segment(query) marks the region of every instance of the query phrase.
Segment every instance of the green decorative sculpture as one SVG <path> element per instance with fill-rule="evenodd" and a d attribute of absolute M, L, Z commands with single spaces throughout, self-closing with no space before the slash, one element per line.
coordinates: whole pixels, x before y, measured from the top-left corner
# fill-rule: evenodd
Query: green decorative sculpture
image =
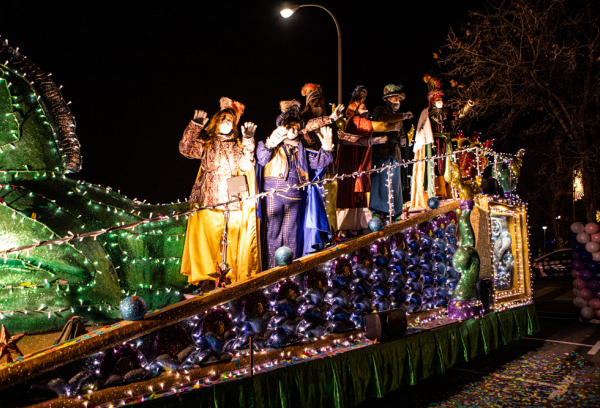
<path fill-rule="evenodd" d="M 0 66 L 0 319 L 12 331 L 38 332 L 62 326 L 75 313 L 90 323 L 104 323 L 119 318 L 118 305 L 125 296 L 136 294 L 144 298 L 152 310 L 182 299 L 179 290 L 186 286 L 186 277 L 179 274 L 181 256 L 185 237 L 186 217 L 141 225 L 132 230 L 125 230 L 77 240 L 67 244 L 42 247 L 16 253 L 2 254 L 3 250 L 40 241 L 136 222 L 155 216 L 190 209 L 187 203 L 167 205 L 147 205 L 128 199 L 112 189 L 69 179 L 67 173 L 80 171 L 81 159 L 74 120 L 57 87 L 46 74 L 22 55 L 4 43 L 0 43 L 0 61 L 7 61 Z"/>
<path fill-rule="evenodd" d="M 451 163 L 452 169 L 452 179 L 453 187 L 459 191 L 461 214 L 459 220 L 459 228 L 461 239 L 461 245 L 454 254 L 453 259 L 453 267 L 462 274 L 453 294 L 453 298 L 448 305 L 448 315 L 453 318 L 464 319 L 480 316 L 483 312 L 483 308 L 481 302 L 477 299 L 475 287 L 479 277 L 480 265 L 480 258 L 475 246 L 475 238 L 470 219 L 471 212 L 474 206 L 474 195 L 481 191 L 478 185 L 468 180 L 462 179 L 458 165 L 455 163 Z"/>

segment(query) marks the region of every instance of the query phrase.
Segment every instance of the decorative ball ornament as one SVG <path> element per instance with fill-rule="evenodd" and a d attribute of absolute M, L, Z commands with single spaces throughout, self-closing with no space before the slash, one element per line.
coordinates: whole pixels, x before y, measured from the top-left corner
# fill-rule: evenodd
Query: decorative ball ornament
<path fill-rule="evenodd" d="M 573 233 L 577 233 L 577 234 L 584 231 L 585 229 L 584 225 L 582 223 L 576 222 L 571 225 L 570 228 Z"/>
<path fill-rule="evenodd" d="M 586 286 L 590 291 L 594 292 L 600 290 L 600 283 L 597 279 L 593 279 L 586 283 L 588 284 Z"/>
<path fill-rule="evenodd" d="M 294 256 L 293 252 L 289 247 L 283 246 L 279 248 L 278 248 L 275 253 L 275 259 L 277 263 L 281 266 L 284 266 L 289 264 L 293 262 Z"/>
<path fill-rule="evenodd" d="M 600 249 L 600 243 L 594 242 L 595 241 L 590 241 L 585 244 L 585 249 L 592 254 L 598 252 Z"/>
<path fill-rule="evenodd" d="M 587 270 L 584 269 L 584 270 L 579 271 L 577 278 L 579 278 L 584 281 L 587 282 L 591 280 L 593 276 L 591 272 Z"/>
<path fill-rule="evenodd" d="M 369 221 L 368 225 L 369 229 L 373 232 L 381 231 L 383 228 L 383 224 L 382 220 L 376 217 L 374 217 Z"/>
<path fill-rule="evenodd" d="M 431 209 L 437 209 L 440 205 L 440 200 L 436 197 L 430 197 L 427 202 L 427 206 Z"/>
<path fill-rule="evenodd" d="M 580 289 L 586 288 L 586 282 L 582 280 L 579 278 L 578 278 L 573 281 L 573 286 L 576 288 L 582 290 Z"/>
<path fill-rule="evenodd" d="M 586 288 L 582 288 L 584 289 L 580 289 L 579 293 L 579 297 L 580 297 L 587 301 L 591 300 L 594 296 L 593 297 L 593 293 L 590 289 Z"/>
<path fill-rule="evenodd" d="M 588 306 L 591 307 L 593 309 L 600 309 L 600 299 L 594 298 L 590 300 L 589 299 Z"/>
<path fill-rule="evenodd" d="M 592 254 L 586 251 L 584 251 L 579 254 L 578 259 L 579 260 L 582 262 L 586 263 L 590 262 L 593 259 Z"/>
<path fill-rule="evenodd" d="M 588 302 L 579 296 L 577 296 L 573 301 L 574 306 L 581 309 L 587 306 L 588 304 Z"/>
<path fill-rule="evenodd" d="M 590 319 L 594 318 L 595 314 L 596 314 L 592 308 L 588 306 L 583 308 L 582 307 L 581 313 L 580 311 L 582 317 L 585 319 Z"/>
<path fill-rule="evenodd" d="M 120 311 L 121 317 L 125 320 L 131 321 L 142 320 L 147 311 L 147 307 L 146 303 L 142 297 L 138 296 L 131 296 L 124 298 L 120 305 Z"/>
<path fill-rule="evenodd" d="M 599 232 L 600 230 L 600 226 L 596 223 L 591 222 L 591 223 L 586 224 L 584 228 L 586 233 L 590 234 L 594 234 Z"/>
<path fill-rule="evenodd" d="M 600 233 L 595 233 L 591 234 L 591 239 L 592 241 L 600 243 Z"/>
<path fill-rule="evenodd" d="M 591 240 L 590 234 L 589 234 L 585 232 L 581 232 L 577 234 L 577 240 L 579 243 L 586 244 Z"/>

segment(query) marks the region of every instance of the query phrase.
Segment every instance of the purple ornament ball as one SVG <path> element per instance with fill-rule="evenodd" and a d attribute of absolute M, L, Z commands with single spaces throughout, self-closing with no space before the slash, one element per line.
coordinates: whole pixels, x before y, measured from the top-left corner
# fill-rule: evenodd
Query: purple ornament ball
<path fill-rule="evenodd" d="M 590 281 L 592 278 L 592 273 L 589 271 L 584 269 L 584 270 L 579 271 L 578 279 L 579 278 L 586 282 Z"/>
<path fill-rule="evenodd" d="M 593 279 L 588 282 L 587 281 L 586 287 L 592 291 L 594 292 L 600 290 L 600 283 L 598 280 L 594 279 Z"/>
<path fill-rule="evenodd" d="M 572 259 L 574 260 L 578 260 L 579 258 L 579 253 L 574 251 L 572 251 Z"/>
<path fill-rule="evenodd" d="M 587 263 L 593 260 L 592 255 L 592 254 L 586 251 L 583 251 L 578 254 L 578 260 L 579 260 L 584 263 Z"/>
<path fill-rule="evenodd" d="M 585 264 L 582 262 L 578 260 L 574 260 L 572 263 L 572 266 L 574 270 L 580 271 L 584 269 L 585 268 Z"/>
<path fill-rule="evenodd" d="M 576 241 L 572 243 L 572 248 L 574 252 L 581 252 L 585 250 L 586 248 L 585 244 L 582 244 Z"/>
<path fill-rule="evenodd" d="M 591 261 L 587 263 L 587 268 L 581 268 L 583 269 L 587 269 L 594 274 L 600 272 L 600 263 L 599 263 L 595 261 Z"/>

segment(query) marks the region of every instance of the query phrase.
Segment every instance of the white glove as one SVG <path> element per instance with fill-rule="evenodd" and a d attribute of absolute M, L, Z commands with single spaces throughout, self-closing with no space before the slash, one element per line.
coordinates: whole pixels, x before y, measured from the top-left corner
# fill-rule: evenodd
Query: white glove
<path fill-rule="evenodd" d="M 408 111 L 410 112 L 407 112 L 403 113 L 403 120 L 408 120 L 413 118 L 413 116 L 412 112 Z"/>
<path fill-rule="evenodd" d="M 287 130 L 284 126 L 280 126 L 274 130 L 267 140 L 266 139 L 265 145 L 268 149 L 272 149 L 280 144 L 287 136 Z"/>
<path fill-rule="evenodd" d="M 330 117 L 334 122 L 336 121 L 343 116 L 344 105 L 342 104 L 341 104 L 337 106 L 334 111 L 330 116 Z"/>
<path fill-rule="evenodd" d="M 330 151 L 333 149 L 333 144 L 332 129 L 328 127 L 322 127 L 317 134 L 321 142 L 321 147 L 323 150 Z"/>
<path fill-rule="evenodd" d="M 242 132 L 242 136 L 245 138 L 253 138 L 255 133 L 256 127 L 257 127 L 254 123 L 250 122 L 245 122 L 241 130 Z"/>
<path fill-rule="evenodd" d="M 374 145 L 383 144 L 387 142 L 388 138 L 387 136 L 382 136 L 384 137 L 374 137 L 372 142 L 373 144 Z"/>
<path fill-rule="evenodd" d="M 194 116 L 193 117 L 193 121 L 202 126 L 205 126 L 208 121 L 207 114 L 205 111 L 201 110 L 195 110 Z"/>

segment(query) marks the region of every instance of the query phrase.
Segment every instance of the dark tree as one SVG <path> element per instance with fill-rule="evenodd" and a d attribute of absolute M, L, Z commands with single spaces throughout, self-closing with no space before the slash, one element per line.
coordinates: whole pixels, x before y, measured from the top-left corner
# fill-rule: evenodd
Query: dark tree
<path fill-rule="evenodd" d="M 469 120 L 485 121 L 489 125 L 487 136 L 496 138 L 503 147 L 528 148 L 525 166 L 530 168 L 527 190 L 537 206 L 556 219 L 562 196 L 563 202 L 569 202 L 573 170 L 580 169 L 583 173 L 585 210 L 588 221 L 595 221 L 597 175 L 596 168 L 600 162 L 600 26 L 599 21 L 600 3 L 596 0 L 516 0 L 488 2 L 484 12 L 470 12 L 471 20 L 459 33 L 451 30 L 438 58 L 442 71 L 452 85 L 449 102 L 461 107 L 468 99 L 476 101 Z"/>

